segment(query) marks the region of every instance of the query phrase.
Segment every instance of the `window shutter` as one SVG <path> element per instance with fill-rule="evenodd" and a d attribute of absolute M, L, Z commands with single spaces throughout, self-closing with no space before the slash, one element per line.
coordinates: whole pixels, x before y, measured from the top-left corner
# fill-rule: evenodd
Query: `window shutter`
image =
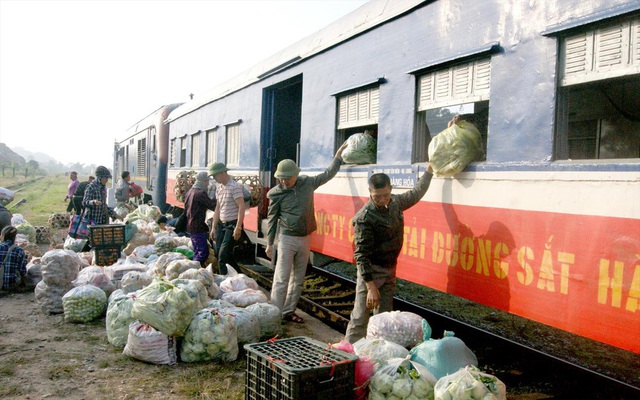
<path fill-rule="evenodd" d="M 338 97 L 338 129 L 343 129 L 369 125 L 377 124 L 379 112 L 379 87 L 373 87 Z"/>
<path fill-rule="evenodd" d="M 418 111 L 423 111 L 434 108 L 489 99 L 490 77 L 490 58 L 486 58 L 470 62 L 449 67 L 420 76 L 418 83 Z"/>
<path fill-rule="evenodd" d="M 144 176 L 146 175 L 146 138 L 144 138 L 138 141 L 137 167 L 137 174 Z"/>
<path fill-rule="evenodd" d="M 239 166 L 240 150 L 240 135 L 239 124 L 233 124 L 226 127 L 226 160 L 227 166 Z"/>
<path fill-rule="evenodd" d="M 590 31 L 570 36 L 563 39 L 561 43 L 560 56 L 560 85 L 565 86 L 640 73 L 640 18 L 635 18 Z"/>

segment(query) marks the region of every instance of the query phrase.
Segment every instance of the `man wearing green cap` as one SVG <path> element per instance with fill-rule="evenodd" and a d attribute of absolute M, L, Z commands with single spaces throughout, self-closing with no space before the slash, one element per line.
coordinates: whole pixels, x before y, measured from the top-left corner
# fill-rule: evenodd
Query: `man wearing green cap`
<path fill-rule="evenodd" d="M 243 223 L 245 211 L 245 204 L 242 186 L 232 179 L 227 172 L 229 170 L 224 163 L 216 162 L 209 167 L 209 172 L 219 184 L 216 188 L 216 197 L 217 203 L 214 213 L 211 234 L 211 239 L 215 242 L 216 250 L 216 255 L 218 258 L 219 274 L 224 275 L 228 274 L 227 265 L 228 264 L 237 269 L 238 266 L 233 255 L 233 248 L 242 235 Z"/>
<path fill-rule="evenodd" d="M 326 183 L 336 175 L 342 162 L 342 153 L 347 144 L 346 140 L 337 151 L 333 160 L 327 170 L 316 176 L 299 175 L 300 169 L 293 160 L 285 159 L 280 162 L 274 175 L 280 183 L 268 191 L 267 196 L 270 201 L 268 211 L 268 240 L 266 250 L 266 255 L 272 259 L 273 253 L 272 247 L 279 227 L 278 256 L 275 269 L 271 293 L 271 303 L 280 309 L 284 320 L 303 324 L 303 319 L 295 314 L 297 304 L 302 292 L 305 275 L 310 253 L 311 235 L 317 228 L 314 211 L 314 191 L 320 186 Z"/>

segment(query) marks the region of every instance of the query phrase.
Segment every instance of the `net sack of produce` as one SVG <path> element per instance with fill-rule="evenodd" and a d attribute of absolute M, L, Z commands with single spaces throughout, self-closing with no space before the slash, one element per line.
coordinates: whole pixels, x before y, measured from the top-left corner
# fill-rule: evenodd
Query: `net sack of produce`
<path fill-rule="evenodd" d="M 195 306 L 195 310 L 199 310 L 205 307 L 209 300 L 208 294 L 206 289 L 199 280 L 186 279 L 182 279 L 178 278 L 177 279 L 171 280 L 170 283 L 186 291 L 192 300 L 193 299 L 196 304 Z"/>
<path fill-rule="evenodd" d="M 127 294 L 121 289 L 117 289 L 109 295 L 107 299 L 107 303 L 109 304 L 113 301 L 121 297 L 127 296 Z"/>
<path fill-rule="evenodd" d="M 185 362 L 212 361 L 212 360 L 225 362 L 236 361 L 238 353 L 237 329 L 235 323 L 235 319 L 227 310 L 215 309 L 204 309 L 197 312 L 192 319 L 181 345 L 180 352 L 180 359 Z"/>
<path fill-rule="evenodd" d="M 177 279 L 181 274 L 189 269 L 197 269 L 201 268 L 200 262 L 186 259 L 180 259 L 169 262 L 166 268 L 165 272 L 165 276 L 167 280 Z"/>
<path fill-rule="evenodd" d="M 367 357 L 365 356 L 361 356 L 356 361 L 355 365 L 354 386 L 355 384 L 354 397 L 355 400 L 365 400 L 367 397 L 370 378 L 374 375 L 376 368 L 376 364 Z M 355 354 L 355 351 L 352 344 L 343 339 L 341 342 L 334 344 L 330 344 L 330 347 L 339 350 L 344 351 L 348 353 Z"/>
<path fill-rule="evenodd" d="M 111 266 L 104 267 L 105 274 L 107 274 L 117 287 L 120 287 L 122 278 L 129 272 L 133 271 L 142 273 L 148 271 L 145 265 L 141 263 L 137 262 L 136 258 L 131 257 L 127 257 L 123 262 L 119 262 Z"/>
<path fill-rule="evenodd" d="M 119 204 L 114 208 L 114 212 L 119 218 L 124 219 L 127 215 L 129 212 L 128 208 L 123 204 Z"/>
<path fill-rule="evenodd" d="M 362 338 L 353 344 L 355 354 L 360 357 L 364 356 L 368 357 L 371 361 L 382 365 L 386 364 L 389 359 L 396 358 L 406 358 L 409 354 L 409 350 L 402 346 L 396 343 L 382 339 Z"/>
<path fill-rule="evenodd" d="M 265 294 L 260 290 L 248 288 L 239 291 L 223 293 L 221 299 L 229 302 L 233 304 L 238 307 L 246 307 L 253 304 L 258 303 L 266 303 L 268 300 Z"/>
<path fill-rule="evenodd" d="M 178 260 L 187 260 L 186 256 L 180 253 L 166 253 L 159 256 L 155 263 L 154 272 L 157 277 L 164 277 L 166 272 L 166 268 L 170 262 Z"/>
<path fill-rule="evenodd" d="M 245 308 L 235 307 L 224 309 L 224 311 L 232 315 L 235 319 L 235 323 L 237 330 L 237 340 L 240 348 L 245 344 L 258 343 L 261 336 L 260 324 L 256 316 Z"/>
<path fill-rule="evenodd" d="M 119 296 L 108 304 L 105 323 L 107 336 L 109 343 L 118 348 L 124 348 L 126 344 L 129 333 L 129 325 L 136 320 L 131 316 L 131 312 L 136 297 L 132 294 Z"/>
<path fill-rule="evenodd" d="M 138 246 L 133 250 L 131 255 L 136 258 L 139 262 L 144 262 L 153 255 L 156 254 L 156 248 L 154 243 L 150 245 Z"/>
<path fill-rule="evenodd" d="M 426 324 L 428 328 L 428 332 L 423 332 L 423 323 L 424 319 L 420 316 L 414 313 L 402 311 L 392 311 L 390 312 L 385 312 L 374 315 L 370 318 L 367 328 L 367 338 L 378 338 L 388 340 L 401 345 L 406 348 L 411 348 L 430 337 L 431 333 L 431 328 Z"/>
<path fill-rule="evenodd" d="M 41 259 L 41 268 L 42 278 L 45 283 L 50 286 L 56 286 L 67 287 L 71 285 L 72 281 L 77 278 L 81 264 L 80 260 L 75 252 L 68 250 L 49 250 Z"/>
<path fill-rule="evenodd" d="M 221 309 L 232 308 L 236 307 L 236 306 L 229 302 L 219 299 L 213 299 L 208 301 L 204 308 L 210 308 L 208 309 L 214 308 Z"/>
<path fill-rule="evenodd" d="M 90 322 L 102 316 L 105 312 L 107 304 L 107 297 L 103 290 L 87 283 L 86 285 L 78 286 L 67 292 L 62 298 L 65 320 L 69 322 L 80 323 L 85 323 Z"/>
<path fill-rule="evenodd" d="M 65 239 L 63 246 L 63 249 L 73 251 L 77 253 L 82 252 L 83 248 L 84 248 L 88 241 L 88 239 L 76 239 L 69 236 L 68 235 Z"/>
<path fill-rule="evenodd" d="M 454 336 L 454 332 L 445 331 L 443 339 L 431 339 L 427 340 L 410 350 L 411 360 L 423 365 L 438 379 L 444 376 L 455 372 L 469 365 L 478 366 L 478 361 L 475 355 L 465 344 L 462 340 Z"/>
<path fill-rule="evenodd" d="M 52 213 L 48 219 L 48 223 L 51 228 L 58 229 L 68 229 L 69 224 L 70 220 L 70 215 L 66 213 Z"/>
<path fill-rule="evenodd" d="M 214 281 L 214 277 L 210 270 L 203 268 L 198 269 L 189 269 L 181 273 L 178 278 L 181 279 L 194 279 L 200 281 L 204 286 L 207 290 L 208 296 L 212 298 L 219 298 L 222 294 L 220 289 Z"/>
<path fill-rule="evenodd" d="M 122 353 L 128 356 L 139 360 L 154 364 L 163 365 L 174 365 L 177 361 L 177 347 L 175 338 L 167 335 L 153 328 L 151 325 L 142 323 L 138 321 L 134 321 L 129 326 L 129 331 L 126 344 Z"/>
<path fill-rule="evenodd" d="M 41 268 L 42 264 L 41 263 L 41 257 L 33 257 L 26 266 L 27 274 L 27 280 L 26 285 L 28 288 L 35 287 L 42 279 Z"/>
<path fill-rule="evenodd" d="M 23 234 L 27 236 L 30 243 L 34 243 L 34 245 L 37 241 L 37 235 L 35 227 L 32 226 L 29 222 L 25 221 L 15 226 L 16 229 L 18 233 Z"/>
<path fill-rule="evenodd" d="M 377 150 L 376 140 L 372 135 L 365 133 L 357 133 L 350 136 L 347 140 L 347 147 L 343 150 L 342 157 L 344 163 L 351 164 L 372 164 L 376 162 Z"/>
<path fill-rule="evenodd" d="M 53 286 L 47 285 L 44 281 L 40 281 L 35 287 L 34 292 L 36 302 L 46 314 L 60 314 L 64 312 L 62 298 L 67 292 L 73 288 L 70 283 L 66 286 Z"/>
<path fill-rule="evenodd" d="M 239 291 L 246 289 L 259 289 L 257 282 L 253 279 L 241 273 L 237 273 L 233 268 L 228 268 L 228 273 L 226 278 L 220 282 L 219 286 L 223 293 Z"/>
<path fill-rule="evenodd" d="M 122 278 L 120 282 L 120 287 L 125 294 L 135 292 L 149 285 L 153 281 L 153 277 L 147 271 L 143 272 L 139 271 L 128 271 Z"/>
<path fill-rule="evenodd" d="M 174 237 L 174 241 L 176 244 L 176 246 L 185 246 L 190 248 L 193 249 L 193 245 L 191 240 L 189 237 L 183 236 L 182 237 L 178 236 L 179 237 Z"/>
<path fill-rule="evenodd" d="M 372 377 L 369 384 L 369 400 L 388 399 L 404 399 L 408 398 L 419 399 L 434 399 L 434 387 L 436 384 L 436 379 L 425 367 L 419 364 L 411 362 L 409 356 L 405 358 L 396 358 L 389 360 L 385 366 L 380 367 Z"/>
<path fill-rule="evenodd" d="M 49 242 L 49 227 L 45 226 L 35 226 L 36 234 L 36 242 L 39 244 L 44 244 Z"/>
<path fill-rule="evenodd" d="M 156 238 L 154 245 L 157 254 L 160 255 L 173 251 L 177 246 L 175 242 L 173 237 L 169 236 L 163 236 Z"/>
<path fill-rule="evenodd" d="M 90 284 L 97 287 L 101 289 L 105 292 L 106 296 L 109 296 L 116 288 L 112 282 L 110 278 L 105 272 L 104 267 L 94 266 L 88 266 L 80 271 L 77 278 L 72 282 L 74 286 L 79 286 L 87 284 Z"/>
<path fill-rule="evenodd" d="M 494 376 L 480 371 L 477 367 L 471 366 L 467 366 L 450 375 L 447 375 L 439 379 L 435 386 L 435 399 L 440 400 L 454 400 L 458 399 L 479 400 L 506 400 L 506 387 L 504 383 Z"/>
<path fill-rule="evenodd" d="M 14 200 L 15 196 L 14 192 L 10 190 L 3 187 L 0 187 L 0 201 L 4 207 L 10 203 L 10 202 Z"/>
<path fill-rule="evenodd" d="M 152 283 L 145 288 L 139 291 L 132 312 L 132 317 L 140 321 L 151 325 L 156 329 L 169 336 L 183 336 L 184 333 L 196 309 L 196 303 L 189 295 L 186 291 L 170 283 L 156 278 Z"/>
<path fill-rule="evenodd" d="M 245 309 L 255 315 L 259 323 L 260 327 L 261 337 L 272 337 L 279 334 L 281 329 L 282 315 L 281 310 L 276 306 L 263 301 L 249 305 Z"/>
<path fill-rule="evenodd" d="M 477 128 L 470 122 L 462 120 L 450 126 L 431 139 L 428 148 L 429 163 L 437 176 L 453 176 L 460 172 L 471 162 L 479 159 L 484 155 L 481 135 Z"/>

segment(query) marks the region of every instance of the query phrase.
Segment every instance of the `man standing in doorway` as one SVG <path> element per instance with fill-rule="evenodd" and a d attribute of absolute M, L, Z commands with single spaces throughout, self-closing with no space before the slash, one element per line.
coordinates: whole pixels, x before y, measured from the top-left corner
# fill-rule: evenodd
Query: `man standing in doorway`
<path fill-rule="evenodd" d="M 370 199 L 353 218 L 355 251 L 354 256 L 357 266 L 357 276 L 356 297 L 344 339 L 352 344 L 366 336 L 366 332 L 371 310 L 376 314 L 393 310 L 393 297 L 396 285 L 396 271 L 397 259 L 403 246 L 404 234 L 404 211 L 419 202 L 426 192 L 432 179 L 432 170 L 430 165 L 411 191 L 398 195 L 391 195 L 392 188 L 389 176 L 383 173 L 372 174 L 368 182 Z"/>
<path fill-rule="evenodd" d="M 245 204 L 242 186 L 232 179 L 227 172 L 229 170 L 224 163 L 216 162 L 209 167 L 209 174 L 220 184 L 216 188 L 216 206 L 213 218 L 211 238 L 215 243 L 219 269 L 219 274 L 224 275 L 228 274 L 227 265 L 228 264 L 237 269 L 238 266 L 233 255 L 233 250 L 242 233 L 245 210 Z"/>
<path fill-rule="evenodd" d="M 311 235 L 317 228 L 314 210 L 314 191 L 320 186 L 326 183 L 336 175 L 342 162 L 342 153 L 347 144 L 346 140 L 337 151 L 333 160 L 327 170 L 316 176 L 299 175 L 300 169 L 293 160 L 285 159 L 280 162 L 274 175 L 279 181 L 278 185 L 269 190 L 267 196 L 270 201 L 268 212 L 268 239 L 266 253 L 269 258 L 273 257 L 273 246 L 279 225 L 279 235 L 278 252 L 271 293 L 271 303 L 280 309 L 284 320 L 303 324 L 303 319 L 295 313 L 296 308 L 303 289 L 303 284 L 310 253 Z"/>
<path fill-rule="evenodd" d="M 200 262 L 202 267 L 206 267 L 205 263 L 209 256 L 209 247 L 207 239 L 209 231 L 209 228 L 206 223 L 206 216 L 207 210 L 215 210 L 216 206 L 216 200 L 209 197 L 207 193 L 209 181 L 208 172 L 202 171 L 197 174 L 195 183 L 187 193 L 185 197 L 185 211 L 187 219 L 187 226 L 186 231 L 189 235 L 191 239 L 194 253 L 193 260 Z"/>

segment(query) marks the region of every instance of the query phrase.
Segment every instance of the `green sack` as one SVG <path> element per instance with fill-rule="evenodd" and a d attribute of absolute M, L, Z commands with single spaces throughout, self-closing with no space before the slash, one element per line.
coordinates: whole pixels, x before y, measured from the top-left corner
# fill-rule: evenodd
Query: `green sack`
<path fill-rule="evenodd" d="M 453 176 L 460 172 L 471 162 L 480 159 L 484 154 L 481 135 L 477 128 L 471 123 L 463 120 L 457 122 L 433 137 L 428 147 L 429 162 L 435 174 L 439 176 Z"/>

